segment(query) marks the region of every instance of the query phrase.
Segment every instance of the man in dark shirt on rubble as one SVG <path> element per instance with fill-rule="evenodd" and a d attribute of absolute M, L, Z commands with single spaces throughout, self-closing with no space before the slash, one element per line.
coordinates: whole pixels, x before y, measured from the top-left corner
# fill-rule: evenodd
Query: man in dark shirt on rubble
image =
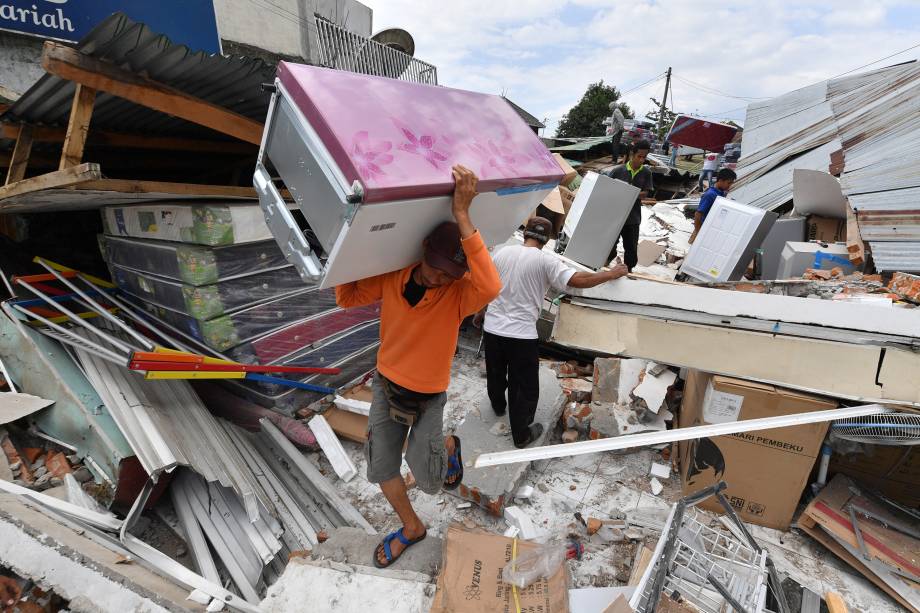
<path fill-rule="evenodd" d="M 651 147 L 649 142 L 645 140 L 638 140 L 631 145 L 626 164 L 616 166 L 607 173 L 609 177 L 623 181 L 640 189 L 629 215 L 619 237 L 623 239 L 625 264 L 630 272 L 638 264 L 638 256 L 639 230 L 641 222 L 641 200 L 654 191 L 652 172 L 645 162 Z M 608 263 L 616 257 L 617 253 L 616 240 L 607 259 Z"/>

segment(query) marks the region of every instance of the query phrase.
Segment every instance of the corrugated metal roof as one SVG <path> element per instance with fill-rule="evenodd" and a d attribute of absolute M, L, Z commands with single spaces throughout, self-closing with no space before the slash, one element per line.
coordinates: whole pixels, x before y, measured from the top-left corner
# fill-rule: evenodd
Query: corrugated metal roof
<path fill-rule="evenodd" d="M 911 62 L 856 75 L 821 82 L 764 102 L 749 105 L 738 168 L 739 178 L 733 190 L 734 198 L 767 209 L 774 209 L 792 201 L 791 168 L 803 168 L 841 174 L 841 185 L 846 195 L 875 192 L 920 186 L 920 174 L 915 172 L 920 153 L 915 134 L 920 125 L 920 63 Z M 839 141 L 838 150 L 823 146 Z"/>
<path fill-rule="evenodd" d="M 920 242 L 895 242 L 871 241 L 870 245 L 876 269 L 881 272 L 893 272 L 897 271 L 910 272 L 920 272 Z"/>
<path fill-rule="evenodd" d="M 611 142 L 611 137 L 607 136 L 602 136 L 600 137 L 587 137 L 574 144 L 556 147 L 551 147 L 549 150 L 553 152 L 578 151 L 587 151 L 595 147 Z"/>
<path fill-rule="evenodd" d="M 545 125 L 539 119 L 506 97 L 502 96 L 505 101 L 513 108 L 530 127 L 535 127 L 541 129 L 545 128 Z"/>
<path fill-rule="evenodd" d="M 207 54 L 170 41 L 168 37 L 153 31 L 146 25 L 135 22 L 122 13 L 115 13 L 96 26 L 77 46 L 81 52 L 95 58 L 104 60 L 255 120 L 264 121 L 270 96 L 260 90 L 260 84 L 273 81 L 275 69 L 260 59 Z M 92 128 L 122 132 L 229 138 L 203 127 L 101 92 L 96 97 L 91 123 Z M 47 73 L 24 93 L 0 118 L 6 121 L 23 121 L 39 125 L 66 126 L 75 87 L 73 83 Z"/>

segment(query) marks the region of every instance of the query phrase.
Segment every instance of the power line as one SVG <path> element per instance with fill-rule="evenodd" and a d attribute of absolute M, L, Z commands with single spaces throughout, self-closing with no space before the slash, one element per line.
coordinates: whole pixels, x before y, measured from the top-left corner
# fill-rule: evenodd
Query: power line
<path fill-rule="evenodd" d="M 678 79 L 689 86 L 709 94 L 735 99 L 748 101 L 752 101 L 770 99 L 767 97 L 753 97 L 733 95 L 711 87 L 701 84 L 695 82 L 680 76 L 674 75 L 674 78 Z"/>
<path fill-rule="evenodd" d="M 634 92 L 648 85 L 658 81 L 665 76 L 665 72 L 663 72 L 641 84 L 627 91 L 620 93 L 621 97 Z"/>
<path fill-rule="evenodd" d="M 920 47 L 920 42 L 912 46 L 892 54 L 868 63 L 840 74 L 834 76 L 829 78 L 834 79 L 846 75 L 861 69 L 886 60 L 914 49 Z"/>

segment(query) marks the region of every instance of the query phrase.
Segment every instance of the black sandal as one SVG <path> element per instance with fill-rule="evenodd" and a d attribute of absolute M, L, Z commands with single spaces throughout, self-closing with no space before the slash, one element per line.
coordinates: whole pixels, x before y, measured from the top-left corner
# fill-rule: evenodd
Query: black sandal
<path fill-rule="evenodd" d="M 544 426 L 540 423 L 534 423 L 529 426 L 529 431 L 527 440 L 524 443 L 520 444 L 515 443 L 515 448 L 522 449 L 530 445 L 540 437 L 544 431 Z"/>

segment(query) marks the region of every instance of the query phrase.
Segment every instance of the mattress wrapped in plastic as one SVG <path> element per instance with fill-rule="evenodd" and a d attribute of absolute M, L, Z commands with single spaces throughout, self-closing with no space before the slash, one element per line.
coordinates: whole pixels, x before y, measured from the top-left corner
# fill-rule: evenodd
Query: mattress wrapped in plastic
<path fill-rule="evenodd" d="M 379 321 L 360 325 L 314 348 L 306 349 L 298 354 L 280 362 L 287 365 L 339 367 L 342 371 L 337 375 L 313 375 L 299 380 L 309 383 L 337 389 L 347 385 L 375 369 L 379 339 Z M 234 392 L 264 406 L 287 412 L 293 412 L 323 397 L 323 393 L 310 391 L 278 385 L 245 381 L 231 380 L 224 383 Z M 289 375 L 290 378 L 296 379 L 296 375 Z"/>
<path fill-rule="evenodd" d="M 194 204 L 166 202 L 151 204 L 124 206 L 109 206 L 102 209 L 102 217 L 105 234 L 112 236 L 154 239 L 213 246 L 238 244 L 271 239 L 272 235 L 266 224 L 260 206 L 256 203 L 209 202 Z"/>
<path fill-rule="evenodd" d="M 283 268 L 289 265 L 275 241 L 262 241 L 237 245 L 221 246 L 208 246 L 164 241 L 106 236 L 100 234 L 99 241 L 104 260 L 110 265 L 117 265 L 197 286 L 210 284 L 250 274 Z"/>
<path fill-rule="evenodd" d="M 334 289 L 320 290 L 311 288 L 295 294 L 275 299 L 207 320 L 197 319 L 186 314 L 154 304 L 131 293 L 127 296 L 132 302 L 141 307 L 155 318 L 178 329 L 216 351 L 223 352 L 242 343 L 250 341 L 296 322 L 336 308 Z"/>
<path fill-rule="evenodd" d="M 112 265 L 111 270 L 113 279 L 119 288 L 149 303 L 200 320 L 207 320 L 275 298 L 303 291 L 304 284 L 294 268 L 290 266 L 277 270 L 247 275 L 206 285 L 195 286 L 160 277 L 117 265 Z"/>
<path fill-rule="evenodd" d="M 227 351 L 225 355 L 239 362 L 255 364 L 275 364 L 319 343 L 324 343 L 326 339 L 343 333 L 357 326 L 380 319 L 380 303 L 366 306 L 348 309 L 335 308 L 280 328 L 256 339 L 242 344 Z"/>

